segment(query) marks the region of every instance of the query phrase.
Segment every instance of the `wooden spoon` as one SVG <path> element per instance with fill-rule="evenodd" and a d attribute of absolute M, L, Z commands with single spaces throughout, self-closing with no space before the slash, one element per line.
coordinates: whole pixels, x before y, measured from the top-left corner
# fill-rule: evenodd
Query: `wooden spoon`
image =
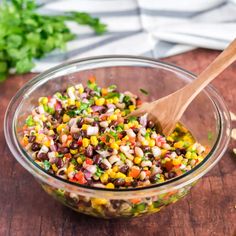
<path fill-rule="evenodd" d="M 148 112 L 149 119 L 153 120 L 158 126 L 160 130 L 166 136 L 170 135 L 173 130 L 188 106 L 197 95 L 214 79 L 232 63 L 236 60 L 236 39 L 231 42 L 229 46 L 218 56 L 216 58 L 196 79 L 179 90 L 169 95 L 157 100 L 150 103 L 146 103 L 136 110 L 129 114 L 129 116 L 138 116 Z"/>

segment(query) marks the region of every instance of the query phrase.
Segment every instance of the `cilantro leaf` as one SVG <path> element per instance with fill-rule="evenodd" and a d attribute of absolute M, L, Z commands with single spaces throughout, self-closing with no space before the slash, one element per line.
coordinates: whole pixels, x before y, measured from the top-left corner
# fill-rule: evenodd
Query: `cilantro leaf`
<path fill-rule="evenodd" d="M 89 26 L 94 30 L 96 34 L 103 34 L 106 30 L 106 25 L 102 24 L 99 19 L 91 16 L 87 13 L 81 12 L 70 12 L 65 15 L 56 15 L 50 16 L 46 15 L 42 15 L 36 11 L 37 9 L 36 0 L 11 0 L 7 1 L 0 1 L 0 81 L 4 81 L 12 68 L 17 73 L 25 73 L 30 71 L 34 66 L 33 60 L 44 57 L 47 54 L 58 48 L 58 49 L 65 50 L 67 42 L 75 38 L 75 35 L 70 30 L 66 24 L 66 21 L 73 21 L 79 24 Z M 98 88 L 94 88 L 95 91 L 100 92 Z"/>

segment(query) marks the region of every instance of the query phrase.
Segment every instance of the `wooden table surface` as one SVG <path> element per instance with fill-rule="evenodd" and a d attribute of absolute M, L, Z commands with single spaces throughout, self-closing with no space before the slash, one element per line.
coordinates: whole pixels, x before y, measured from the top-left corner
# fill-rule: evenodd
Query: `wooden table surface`
<path fill-rule="evenodd" d="M 170 206 L 156 214 L 135 219 L 102 220 L 79 214 L 63 206 L 54 200 L 43 191 L 28 172 L 19 165 L 9 151 L 5 141 L 3 130 L 3 123 L 4 115 L 7 105 L 18 89 L 27 81 L 35 75 L 28 74 L 23 76 L 12 76 L 6 81 L 0 85 L 1 110 L 0 117 L 0 152 L 1 156 L 0 173 L 0 236 L 11 235 L 33 236 L 36 235 L 47 235 L 51 236 L 58 235 L 84 235 L 88 236 L 101 235 L 120 235 L 124 236 L 133 235 L 138 235 L 189 236 L 236 235 L 236 157 L 232 152 L 233 145 L 236 148 L 236 142 L 232 140 L 222 160 L 194 187 L 189 195 L 175 204 Z M 184 54 L 164 59 L 166 61 L 180 66 L 195 73 L 200 73 L 220 52 L 207 50 L 199 49 Z M 226 102 L 230 111 L 236 113 L 236 63 L 226 70 L 213 84 L 218 90 Z M 236 121 L 232 124 L 236 128 Z"/>

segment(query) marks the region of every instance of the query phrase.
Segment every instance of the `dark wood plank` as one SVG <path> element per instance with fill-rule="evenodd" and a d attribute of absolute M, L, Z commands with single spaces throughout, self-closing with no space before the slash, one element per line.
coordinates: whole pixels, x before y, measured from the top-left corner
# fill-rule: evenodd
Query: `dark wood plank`
<path fill-rule="evenodd" d="M 7 148 L 3 132 L 3 121 L 5 110 L 11 98 L 22 85 L 35 75 L 28 74 L 23 76 L 12 76 L 6 81 L 0 85 L 1 111 L 0 116 L 0 151 L 2 161 L 0 167 L 0 235 L 21 235 L 26 236 L 43 235 L 112 235 L 116 236 L 147 235 L 180 236 L 185 235 L 189 236 L 228 235 L 236 235 L 236 211 L 235 207 L 236 203 L 236 158 L 232 152 L 233 145 L 236 148 L 236 142 L 231 141 L 229 148 L 221 161 L 194 187 L 189 195 L 184 199 L 156 214 L 135 219 L 104 220 L 78 214 L 56 202 L 43 191 L 35 181 L 15 160 Z M 199 73 L 204 68 L 217 56 L 219 52 L 207 50 L 200 49 L 163 60 L 180 66 L 195 73 Z M 216 80 L 213 83 L 225 100 L 230 110 L 236 113 L 235 99 L 236 93 L 236 64 L 234 64 Z M 232 123 L 236 128 L 236 122 Z"/>

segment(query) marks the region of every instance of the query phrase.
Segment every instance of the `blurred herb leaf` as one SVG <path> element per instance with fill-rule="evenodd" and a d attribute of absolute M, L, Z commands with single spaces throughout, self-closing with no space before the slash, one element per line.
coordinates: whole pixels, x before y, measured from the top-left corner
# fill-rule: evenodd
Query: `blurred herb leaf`
<path fill-rule="evenodd" d="M 94 30 L 96 34 L 103 34 L 106 30 L 106 25 L 100 22 L 98 18 L 91 17 L 88 13 L 80 12 L 71 12 L 64 15 L 51 16 L 45 15 L 41 15 L 36 12 L 37 8 L 35 0 L 4 0 L 0 2 L 0 81 L 5 80 L 8 74 L 10 69 L 15 69 L 16 73 L 25 73 L 30 71 L 34 66 L 33 59 L 42 58 L 48 53 L 58 48 L 64 50 L 67 42 L 75 38 L 75 36 L 66 25 L 66 21 L 73 21 L 82 25 L 88 25 Z"/>

